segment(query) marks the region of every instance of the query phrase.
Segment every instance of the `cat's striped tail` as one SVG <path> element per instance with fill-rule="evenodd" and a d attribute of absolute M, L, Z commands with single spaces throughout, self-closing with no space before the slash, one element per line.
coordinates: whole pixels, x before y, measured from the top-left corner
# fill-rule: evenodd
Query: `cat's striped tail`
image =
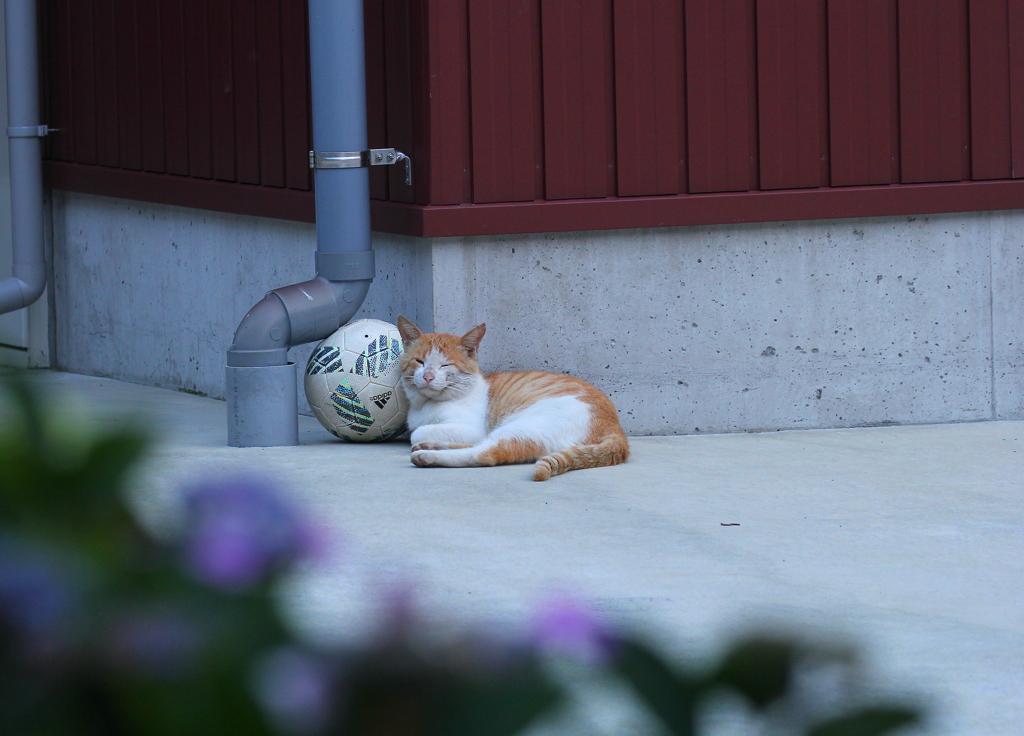
<path fill-rule="evenodd" d="M 620 434 L 611 434 L 599 443 L 590 445 L 578 445 L 543 457 L 536 461 L 533 477 L 534 481 L 543 481 L 571 470 L 593 468 L 613 465 L 625 462 L 629 455 L 629 446 L 627 438 Z"/>

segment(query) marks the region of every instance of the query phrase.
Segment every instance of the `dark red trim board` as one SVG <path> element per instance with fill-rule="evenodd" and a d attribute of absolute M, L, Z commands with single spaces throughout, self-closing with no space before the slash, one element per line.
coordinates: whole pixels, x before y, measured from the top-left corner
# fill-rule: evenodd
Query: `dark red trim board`
<path fill-rule="evenodd" d="M 295 190 L 151 173 L 54 161 L 44 161 L 44 174 L 47 186 L 62 190 L 236 214 L 267 217 L 314 223 L 315 217 L 313 191 Z"/>
<path fill-rule="evenodd" d="M 951 183 L 829 188 L 641 197 L 431 206 L 371 200 L 373 230 L 422 237 L 439 237 L 679 226 L 700 226 L 724 223 L 741 223 L 1024 209 L 1024 179 Z M 48 185 L 59 189 L 187 207 L 306 222 L 315 221 L 313 192 L 257 186 L 248 186 L 53 161 L 44 162 Z"/>
<path fill-rule="evenodd" d="M 414 207 L 373 200 L 371 210 L 374 230 L 428 237 L 441 237 L 681 226 L 701 226 L 725 223 L 772 222 L 878 216 L 897 216 L 996 210 L 1024 209 L 1024 181 L 1010 181 L 782 190 L 778 191 L 552 201 L 452 206 Z"/>

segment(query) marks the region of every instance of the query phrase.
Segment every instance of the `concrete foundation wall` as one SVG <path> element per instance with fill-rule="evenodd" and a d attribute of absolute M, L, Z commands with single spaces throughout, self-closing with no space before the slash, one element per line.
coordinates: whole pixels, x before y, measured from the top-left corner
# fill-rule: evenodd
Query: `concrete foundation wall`
<path fill-rule="evenodd" d="M 374 234 L 379 273 L 360 315 L 393 321 L 402 312 L 427 329 L 461 332 L 484 320 L 489 325 L 480 356 L 485 370 L 538 368 L 578 374 L 612 395 L 628 433 L 663 434 L 1024 418 L 1024 213 L 1016 211 L 941 216 L 426 240 Z M 312 277 L 315 233 L 311 226 L 70 194 L 54 194 L 55 362 L 62 369 L 223 396 L 223 356 L 241 316 L 269 290 Z M 292 351 L 302 365 L 310 346 Z"/>
<path fill-rule="evenodd" d="M 241 318 L 270 290 L 313 278 L 316 233 L 313 225 L 208 212 L 60 192 L 54 192 L 54 269 L 56 328 L 56 369 L 224 397 L 225 354 Z M 397 312 L 430 323 L 429 279 L 417 276 L 430 265 L 414 239 L 392 236 L 375 239 L 377 277 L 357 317 L 391 320 Z M 292 349 L 290 359 L 303 368 L 313 344 Z M 299 396 L 299 407 L 309 414 L 305 399 Z"/>

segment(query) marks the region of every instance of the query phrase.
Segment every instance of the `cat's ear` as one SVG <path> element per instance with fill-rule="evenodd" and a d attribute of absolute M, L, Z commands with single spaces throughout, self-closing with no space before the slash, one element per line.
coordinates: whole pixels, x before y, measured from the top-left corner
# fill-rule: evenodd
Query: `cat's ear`
<path fill-rule="evenodd" d="M 469 357 L 475 359 L 479 348 L 480 343 L 486 331 L 486 324 L 482 323 L 471 330 L 462 337 L 460 341 L 462 346 L 466 349 Z"/>
<path fill-rule="evenodd" d="M 423 335 L 422 331 L 410 320 L 399 314 L 396 321 L 398 329 L 403 340 L 404 347 L 407 348 L 420 337 Z"/>

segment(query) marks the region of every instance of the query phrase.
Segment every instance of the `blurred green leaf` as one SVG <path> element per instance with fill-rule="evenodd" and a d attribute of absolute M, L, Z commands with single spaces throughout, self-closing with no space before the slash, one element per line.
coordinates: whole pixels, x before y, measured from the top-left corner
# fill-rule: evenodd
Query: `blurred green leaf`
<path fill-rule="evenodd" d="M 453 712 L 444 725 L 437 733 L 446 736 L 512 736 L 524 729 L 543 714 L 552 710 L 565 699 L 560 687 L 556 686 L 534 661 L 519 671 L 476 681 L 467 679 L 463 691 L 453 702 Z"/>
<path fill-rule="evenodd" d="M 16 418 L 27 439 L 36 441 L 44 436 L 44 429 L 46 424 L 43 404 L 39 399 L 39 391 L 23 371 L 16 371 L 2 376 L 2 383 L 12 402 L 12 407 L 17 414 Z"/>
<path fill-rule="evenodd" d="M 149 444 L 148 436 L 135 430 L 127 430 L 106 434 L 98 439 L 89 450 L 83 462 L 77 469 L 75 483 L 71 486 L 76 494 L 84 498 L 98 497 L 120 502 L 120 493 L 124 486 L 130 469 L 142 458 Z"/>
<path fill-rule="evenodd" d="M 123 494 L 131 469 L 143 456 L 149 443 L 146 433 L 134 428 L 95 435 L 59 424 L 66 418 L 46 407 L 43 389 L 23 374 L 5 377 L 0 386 L 10 400 L 7 405 L 10 415 L 0 433 L 0 525 L 68 549 L 74 547 L 100 568 L 111 562 L 122 565 L 131 560 L 130 547 L 139 545 L 141 534 L 124 504 Z"/>
<path fill-rule="evenodd" d="M 66 520 L 70 515 L 79 527 L 95 514 L 105 515 L 122 506 L 120 496 L 131 468 L 140 460 L 149 444 L 147 434 L 137 427 L 91 436 L 86 432 L 56 431 L 62 418 L 46 411 L 41 388 L 22 375 L 16 374 L 0 383 L 12 401 L 13 414 L 0 432 L 0 510 L 4 511 L 8 523 L 20 518 Z"/>
<path fill-rule="evenodd" d="M 477 657 L 459 648 L 412 651 L 402 641 L 372 651 L 352 665 L 345 687 L 345 709 L 332 733 L 347 736 L 374 736 L 378 734 L 393 736 L 514 736 L 564 701 L 564 689 L 554 681 L 534 655 L 522 653 L 483 666 L 471 664 Z"/>
<path fill-rule="evenodd" d="M 348 695 L 345 709 L 332 733 L 342 736 L 362 736 L 366 734 L 388 734 L 392 736 L 429 736 L 433 731 L 432 724 L 436 724 L 438 718 L 436 707 L 438 703 L 437 695 L 446 684 L 438 677 L 430 682 L 424 682 L 413 673 L 385 673 L 378 671 L 367 672 L 364 668 L 357 665 L 354 669 L 354 676 L 345 689 Z"/>
<path fill-rule="evenodd" d="M 764 709 L 785 695 L 789 686 L 798 649 L 792 642 L 762 637 L 740 642 L 726 655 L 719 669 L 712 678 L 715 683 L 728 686 L 747 698 L 755 708 Z"/>
<path fill-rule="evenodd" d="M 908 708 L 896 706 L 897 707 L 868 707 L 818 725 L 807 731 L 807 736 L 879 736 L 919 722 L 919 712 Z"/>
<path fill-rule="evenodd" d="M 151 678 L 132 683 L 122 683 L 118 690 L 118 715 L 128 732 L 136 736 L 221 736 L 235 735 L 270 736 L 273 732 L 253 697 L 240 662 L 229 661 L 210 664 L 188 677 L 170 681 Z"/>
<path fill-rule="evenodd" d="M 630 684 L 642 700 L 675 736 L 692 736 L 695 732 L 695 702 L 700 693 L 700 688 L 680 673 L 676 672 L 668 663 L 651 649 L 638 642 L 626 640 L 621 642 L 614 665 L 615 671 Z"/>

